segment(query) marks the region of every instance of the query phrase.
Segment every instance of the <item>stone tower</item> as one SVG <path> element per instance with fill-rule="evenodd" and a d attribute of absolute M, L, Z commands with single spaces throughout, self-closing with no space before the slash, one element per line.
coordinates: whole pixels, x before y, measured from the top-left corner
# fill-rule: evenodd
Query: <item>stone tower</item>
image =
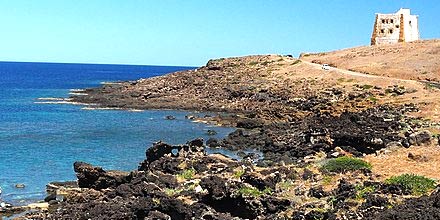
<path fill-rule="evenodd" d="M 391 44 L 401 42 L 409 42 L 419 40 L 418 19 L 418 15 L 410 15 L 410 9 L 400 9 L 399 11 L 393 14 L 381 14 L 377 13 L 371 39 L 371 45 L 376 45 Z"/>

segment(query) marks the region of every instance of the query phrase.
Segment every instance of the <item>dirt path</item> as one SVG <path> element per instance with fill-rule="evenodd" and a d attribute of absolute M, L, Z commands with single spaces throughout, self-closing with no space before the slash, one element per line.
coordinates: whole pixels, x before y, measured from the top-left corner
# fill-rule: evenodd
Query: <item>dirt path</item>
<path fill-rule="evenodd" d="M 344 74 L 355 76 L 370 78 L 380 79 L 393 80 L 397 80 L 401 82 L 420 83 L 419 81 L 413 80 L 408 80 L 396 78 L 387 77 L 374 75 L 371 75 L 359 72 L 352 71 L 344 69 L 342 69 L 334 67 L 329 67 L 329 70 L 326 71 L 330 71 L 334 70 Z M 303 60 L 301 60 L 302 62 L 312 66 L 318 69 L 322 69 L 322 65 Z"/>

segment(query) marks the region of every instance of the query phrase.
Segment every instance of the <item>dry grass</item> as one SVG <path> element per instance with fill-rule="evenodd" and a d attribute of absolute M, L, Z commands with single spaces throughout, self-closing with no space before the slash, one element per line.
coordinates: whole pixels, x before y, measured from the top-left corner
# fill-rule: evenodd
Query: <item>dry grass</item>
<path fill-rule="evenodd" d="M 427 88 L 425 84 L 414 80 L 405 80 L 411 78 L 404 75 L 391 75 L 393 78 L 383 76 L 381 77 L 369 77 L 369 75 L 352 75 L 345 73 L 343 65 L 341 70 L 337 69 L 333 69 L 329 71 L 323 71 L 320 66 L 315 66 L 304 62 L 294 65 L 287 65 L 283 66 L 277 70 L 270 72 L 273 79 L 293 80 L 294 81 L 304 79 L 314 79 L 318 85 L 307 85 L 314 89 L 322 85 L 336 87 L 349 92 L 354 90 L 354 85 L 370 85 L 382 88 L 382 92 L 387 88 L 394 85 L 403 86 L 408 91 L 414 91 L 397 96 L 393 96 L 388 94 L 384 96 L 375 95 L 374 98 L 378 104 L 402 104 L 415 103 L 421 108 L 421 112 L 411 114 L 415 117 L 429 118 L 433 121 L 440 122 L 440 89 Z M 320 56 L 319 59 L 337 59 L 338 51 L 332 56 Z M 420 60 L 417 62 L 424 62 L 429 66 L 437 60 Z M 424 44 L 440 44 L 440 41 L 429 41 Z M 351 63 L 351 59 L 356 62 L 356 58 L 344 58 L 347 63 Z M 295 62 L 294 58 L 284 58 L 286 62 Z M 304 58 L 310 61 L 312 56 Z M 414 69 L 408 68 L 408 71 L 417 71 Z M 363 58 L 376 59 L 372 56 Z M 421 43 L 423 48 L 427 46 Z M 383 70 L 384 73 L 389 70 Z M 393 65 L 390 61 L 389 65 Z M 352 49 L 357 51 L 357 48 Z M 419 56 L 417 59 L 421 59 Z"/>
<path fill-rule="evenodd" d="M 373 170 L 372 168 L 373 173 L 380 175 L 380 179 L 384 180 L 390 177 L 408 173 L 416 174 L 435 179 L 440 180 L 440 147 L 432 145 L 430 146 L 415 146 L 408 148 L 401 148 L 388 154 L 374 155 L 367 155 L 364 159 L 372 164 Z M 426 159 L 426 161 L 418 161 L 408 158 L 408 153 L 412 153 L 414 155 L 422 157 Z"/>
<path fill-rule="evenodd" d="M 322 63 L 330 63 L 334 64 L 340 68 L 347 69 L 351 69 L 360 72 L 365 72 L 370 74 L 397 78 L 418 80 L 431 79 L 436 81 L 440 81 L 440 40 L 426 40 L 414 42 L 390 45 L 370 46 L 358 47 L 330 52 L 326 53 L 314 54 L 301 58 L 307 61 L 318 61 Z"/>

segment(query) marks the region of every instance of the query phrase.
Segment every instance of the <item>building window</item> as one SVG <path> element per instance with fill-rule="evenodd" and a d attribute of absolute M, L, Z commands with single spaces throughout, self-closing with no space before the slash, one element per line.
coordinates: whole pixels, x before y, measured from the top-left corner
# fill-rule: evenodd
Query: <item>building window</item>
<path fill-rule="evenodd" d="M 413 24 L 412 23 L 412 21 L 409 21 L 409 25 Z"/>
<path fill-rule="evenodd" d="M 396 28 L 400 28 L 400 26 L 398 25 L 395 26 Z"/>
<path fill-rule="evenodd" d="M 382 19 L 382 23 L 384 24 L 385 23 L 385 19 Z"/>
<path fill-rule="evenodd" d="M 392 34 L 393 33 L 393 29 L 389 29 L 389 33 Z"/>
<path fill-rule="evenodd" d="M 389 21 L 392 23 L 394 23 L 394 20 L 392 19 Z"/>
<path fill-rule="evenodd" d="M 384 34 L 385 33 L 385 29 L 381 29 L 381 33 Z"/>

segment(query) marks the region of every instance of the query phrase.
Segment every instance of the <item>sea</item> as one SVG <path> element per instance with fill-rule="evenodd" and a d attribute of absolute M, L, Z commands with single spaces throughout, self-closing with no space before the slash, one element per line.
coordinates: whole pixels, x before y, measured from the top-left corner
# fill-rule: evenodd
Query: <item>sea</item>
<path fill-rule="evenodd" d="M 108 170 L 134 170 L 145 157 L 145 150 L 155 142 L 160 140 L 173 144 L 182 144 L 194 138 L 210 139 L 206 130 L 214 130 L 218 133 L 214 137 L 221 138 L 232 132 L 233 128 L 215 126 L 194 122 L 184 117 L 190 114 L 198 114 L 202 115 L 211 113 L 162 110 L 133 111 L 115 110 L 91 110 L 80 105 L 62 104 L 45 104 L 40 99 L 49 100 L 53 98 L 66 98 L 78 89 L 100 86 L 102 82 L 126 81 L 163 75 L 172 72 L 190 69 L 194 67 L 119 65 L 42 63 L 8 62 L 0 62 L 0 186 L 2 190 L 0 200 L 17 205 L 23 205 L 43 200 L 46 195 L 46 184 L 50 182 L 76 180 L 72 165 L 76 161 L 84 161 Z M 168 115 L 174 116 L 176 120 L 165 120 Z M 16 184 L 24 184 L 25 188 L 17 188 Z M 227 155 L 232 152 L 219 151 Z"/>

